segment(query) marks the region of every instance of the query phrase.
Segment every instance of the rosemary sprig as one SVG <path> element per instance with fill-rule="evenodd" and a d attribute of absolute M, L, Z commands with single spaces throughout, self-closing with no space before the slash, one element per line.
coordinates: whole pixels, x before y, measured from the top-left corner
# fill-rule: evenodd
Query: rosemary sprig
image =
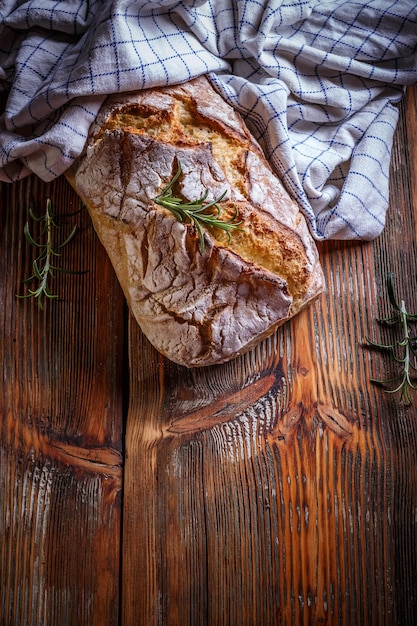
<path fill-rule="evenodd" d="M 388 297 L 391 305 L 396 312 L 392 317 L 380 318 L 376 320 L 379 324 L 391 327 L 399 324 L 402 330 L 403 338 L 390 344 L 383 344 L 372 341 L 367 337 L 368 344 L 374 348 L 387 352 L 392 360 L 396 363 L 400 365 L 400 371 L 398 375 L 391 379 L 383 380 L 375 379 L 371 379 L 372 382 L 383 387 L 387 393 L 400 393 L 400 397 L 408 406 L 412 403 L 410 392 L 411 389 L 416 390 L 417 388 L 412 379 L 414 378 L 417 371 L 416 363 L 417 351 L 417 336 L 410 335 L 409 322 L 417 322 L 417 315 L 409 313 L 406 308 L 403 299 L 399 304 L 395 296 L 392 272 L 387 274 L 387 287 Z"/>
<path fill-rule="evenodd" d="M 32 268 L 33 274 L 22 282 L 26 284 L 36 280 L 39 285 L 34 289 L 28 289 L 28 293 L 24 295 L 16 295 L 20 298 L 27 298 L 31 297 L 36 298 L 40 309 L 43 309 L 44 303 L 44 298 L 53 299 L 57 299 L 58 295 L 52 293 L 49 283 L 54 276 L 54 271 L 70 274 L 81 274 L 85 272 L 75 271 L 64 269 L 53 264 L 53 258 L 61 256 L 60 250 L 66 246 L 74 237 L 77 228 L 76 224 L 72 229 L 69 235 L 60 244 L 55 244 L 53 234 L 54 229 L 60 228 L 56 221 L 56 217 L 52 212 L 50 199 L 47 199 L 45 214 L 39 217 L 35 215 L 31 206 L 29 209 L 29 215 L 35 222 L 44 223 L 39 236 L 36 240 L 30 230 L 29 221 L 26 222 L 24 228 L 24 235 L 29 244 L 39 251 L 38 256 L 32 261 Z"/>
<path fill-rule="evenodd" d="M 182 198 L 173 196 L 173 187 L 181 174 L 182 170 L 180 160 L 178 164 L 177 172 L 169 183 L 153 200 L 157 204 L 167 208 L 181 223 L 193 223 L 198 233 L 200 244 L 200 251 L 203 255 L 205 248 L 203 227 L 218 228 L 226 232 L 228 237 L 228 245 L 230 242 L 233 230 L 243 230 L 239 227 L 242 221 L 236 222 L 236 214 L 229 220 L 224 220 L 220 219 L 221 210 L 217 203 L 222 201 L 228 191 L 226 190 L 218 197 L 212 201 L 206 202 L 209 192 L 208 188 L 201 197 L 196 200 L 188 202 Z"/>

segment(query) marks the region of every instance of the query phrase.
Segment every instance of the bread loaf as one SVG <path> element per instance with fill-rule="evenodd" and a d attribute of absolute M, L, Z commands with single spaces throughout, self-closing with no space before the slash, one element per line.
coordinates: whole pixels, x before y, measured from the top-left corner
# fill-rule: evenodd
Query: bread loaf
<path fill-rule="evenodd" d="M 206 78 L 202 77 L 181 85 L 111 96 L 106 100 L 91 130 L 86 149 L 68 177 L 88 208 L 96 231 L 109 255 L 131 311 L 143 331 L 155 348 L 168 358 L 187 367 L 205 366 L 225 362 L 249 350 L 318 296 L 324 289 L 323 276 L 316 247 L 297 204 L 293 201 L 269 166 L 261 149 L 238 114 L 214 90 Z M 218 203 L 219 219 L 239 223 L 229 239 L 226 232 L 218 228 L 204 228 L 204 250 L 195 223 L 180 220 L 168 209 L 156 203 L 155 199 L 174 177 L 180 164 L 181 172 L 172 192 L 185 201 L 194 201 L 207 195 L 206 202 L 223 197 Z"/>

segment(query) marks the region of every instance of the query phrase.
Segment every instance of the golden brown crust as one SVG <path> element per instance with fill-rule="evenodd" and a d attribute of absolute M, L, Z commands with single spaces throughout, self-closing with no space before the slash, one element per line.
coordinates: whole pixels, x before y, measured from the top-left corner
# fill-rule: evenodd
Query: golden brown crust
<path fill-rule="evenodd" d="M 299 311 L 323 291 L 323 278 L 316 247 L 298 207 L 272 172 L 259 146 L 235 111 L 216 94 L 204 77 L 182 85 L 110 97 L 103 107 L 91 131 L 87 149 L 74 168 L 72 183 L 88 207 L 98 234 L 109 254 L 131 309 L 142 329 L 158 350 L 176 362 L 191 367 L 222 362 L 241 354 L 272 333 L 278 325 Z M 227 192 L 220 206 L 222 219 L 236 218 L 241 221 L 241 230 L 235 231 L 229 243 L 222 229 L 212 229 L 205 233 L 205 251 L 201 254 L 197 232 L 193 225 L 181 223 L 166 209 L 154 203 L 154 198 L 173 177 L 180 160 L 183 173 L 176 183 L 175 193 L 192 202 L 209 189 L 209 201 Z"/>

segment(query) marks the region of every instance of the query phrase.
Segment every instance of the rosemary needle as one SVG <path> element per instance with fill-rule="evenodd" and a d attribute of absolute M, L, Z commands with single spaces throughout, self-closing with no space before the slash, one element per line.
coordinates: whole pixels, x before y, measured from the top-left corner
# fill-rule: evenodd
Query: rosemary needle
<path fill-rule="evenodd" d="M 157 204 L 166 208 L 182 223 L 193 223 L 197 231 L 200 243 L 200 252 L 204 253 L 205 248 L 203 227 L 216 228 L 223 230 L 227 233 L 229 245 L 233 230 L 243 230 L 239 228 L 241 221 L 235 222 L 236 214 L 229 220 L 220 220 L 221 210 L 217 203 L 222 201 L 228 191 L 224 191 L 219 197 L 211 201 L 206 201 L 210 190 L 206 189 L 204 194 L 196 200 L 187 202 L 182 198 L 173 195 L 173 187 L 181 174 L 182 170 L 180 161 L 178 161 L 178 166 L 177 171 L 172 179 L 168 184 L 153 200 Z"/>

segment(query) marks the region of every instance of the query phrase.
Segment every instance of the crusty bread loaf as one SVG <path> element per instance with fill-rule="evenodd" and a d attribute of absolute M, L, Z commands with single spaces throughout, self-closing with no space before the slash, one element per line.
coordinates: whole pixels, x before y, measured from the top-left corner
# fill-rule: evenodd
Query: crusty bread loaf
<path fill-rule="evenodd" d="M 243 353 L 271 334 L 282 323 L 297 313 L 323 291 L 323 276 L 316 247 L 297 204 L 292 200 L 270 168 L 259 145 L 250 134 L 240 116 L 214 91 L 205 76 L 181 85 L 113 96 L 106 100 L 91 130 L 86 150 L 68 176 L 88 208 L 97 233 L 110 257 L 131 311 L 151 343 L 168 358 L 189 368 L 224 362 Z M 208 192 L 207 202 L 227 193 L 219 203 L 219 219 L 241 222 L 228 241 L 227 233 L 217 228 L 204 229 L 204 251 L 194 224 L 181 222 L 166 208 L 155 203 L 155 198 L 174 177 L 180 163 L 182 172 L 175 185 L 175 195 L 194 202 Z"/>

